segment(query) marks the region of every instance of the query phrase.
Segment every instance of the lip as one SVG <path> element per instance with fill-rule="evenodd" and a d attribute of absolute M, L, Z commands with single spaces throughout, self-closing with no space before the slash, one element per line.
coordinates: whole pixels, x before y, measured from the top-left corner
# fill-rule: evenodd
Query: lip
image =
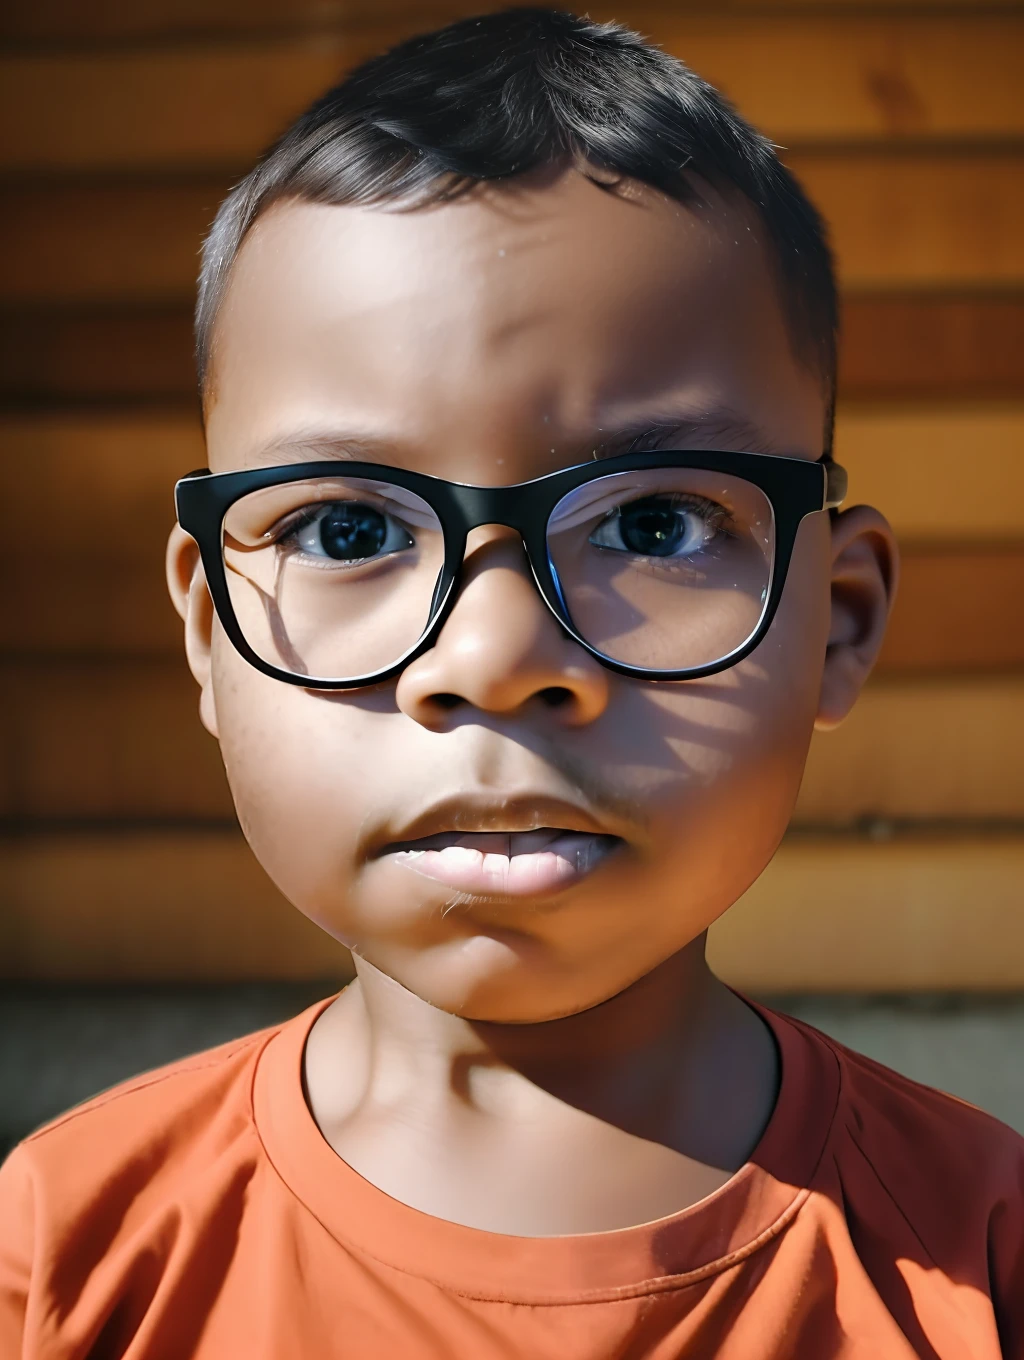
<path fill-rule="evenodd" d="M 405 823 L 383 828 L 367 858 L 390 861 L 455 891 L 481 897 L 514 898 L 548 896 L 568 889 L 593 872 L 627 842 L 626 828 L 595 815 L 585 805 L 550 796 L 523 792 L 499 797 L 489 791 L 442 799 Z"/>

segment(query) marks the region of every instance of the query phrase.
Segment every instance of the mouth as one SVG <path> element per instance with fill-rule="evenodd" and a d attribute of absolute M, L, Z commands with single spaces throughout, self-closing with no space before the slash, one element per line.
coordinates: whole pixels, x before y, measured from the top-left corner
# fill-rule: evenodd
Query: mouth
<path fill-rule="evenodd" d="M 397 863 L 455 890 L 481 896 L 527 897 L 561 891 L 586 876 L 624 843 L 618 836 L 575 831 L 557 827 L 543 827 L 523 832 L 447 832 L 386 846 L 383 853 Z"/>
<path fill-rule="evenodd" d="M 372 858 L 389 861 L 458 892 L 483 897 L 525 898 L 549 895 L 566 890 L 590 874 L 628 844 L 625 837 L 603 825 L 588 810 L 566 804 L 562 800 L 508 797 L 497 802 L 472 798 L 446 800 L 401 829 L 398 837 L 379 846 Z"/>

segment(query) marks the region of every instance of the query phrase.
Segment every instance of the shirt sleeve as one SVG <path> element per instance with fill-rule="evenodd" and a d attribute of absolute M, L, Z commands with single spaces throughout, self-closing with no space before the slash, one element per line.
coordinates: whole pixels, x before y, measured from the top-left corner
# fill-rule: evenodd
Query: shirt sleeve
<path fill-rule="evenodd" d="M 1024 1154 L 1018 1156 L 1016 1182 L 996 1206 L 989 1220 L 989 1255 L 992 1299 L 998 1328 L 1002 1353 L 1006 1360 L 1024 1360 Z"/>
<path fill-rule="evenodd" d="M 0 1356 L 18 1360 L 25 1355 L 25 1326 L 33 1252 L 33 1187 L 26 1157 L 17 1146 L 0 1167 Z"/>

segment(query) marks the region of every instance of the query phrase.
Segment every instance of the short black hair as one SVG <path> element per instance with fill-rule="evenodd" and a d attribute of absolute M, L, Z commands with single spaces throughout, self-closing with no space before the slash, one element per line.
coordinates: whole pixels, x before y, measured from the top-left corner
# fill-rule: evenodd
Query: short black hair
<path fill-rule="evenodd" d="M 201 388 L 205 379 L 215 318 L 233 261 L 250 227 L 273 203 L 288 199 L 338 205 L 425 204 L 459 196 L 483 181 L 499 182 L 546 167 L 573 166 L 601 177 L 645 183 L 686 204 L 700 199 L 691 174 L 724 192 L 737 191 L 754 205 L 764 224 L 778 267 L 780 294 L 796 353 L 821 376 L 829 398 L 824 442 L 830 445 L 835 382 L 838 303 L 832 258 L 823 221 L 770 142 L 742 119 L 720 93 L 678 60 L 626 28 L 547 8 L 515 8 L 460 21 L 403 42 L 355 69 L 303 113 L 224 200 L 204 245 L 196 314 L 196 351 Z"/>

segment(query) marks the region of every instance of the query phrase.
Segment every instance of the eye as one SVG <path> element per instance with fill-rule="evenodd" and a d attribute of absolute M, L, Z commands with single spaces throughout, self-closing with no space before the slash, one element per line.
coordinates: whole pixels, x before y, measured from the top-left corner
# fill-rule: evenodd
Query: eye
<path fill-rule="evenodd" d="M 650 496 L 619 507 L 602 521 L 589 537 L 589 542 L 596 546 L 647 557 L 676 557 L 694 553 L 714 538 L 725 512 L 721 507 L 706 501 L 682 501 L 672 496 Z"/>
<path fill-rule="evenodd" d="M 388 514 L 367 503 L 352 501 L 338 501 L 313 508 L 304 514 L 302 520 L 281 539 L 307 555 L 354 563 L 414 547 L 414 541 L 407 531 Z"/>

